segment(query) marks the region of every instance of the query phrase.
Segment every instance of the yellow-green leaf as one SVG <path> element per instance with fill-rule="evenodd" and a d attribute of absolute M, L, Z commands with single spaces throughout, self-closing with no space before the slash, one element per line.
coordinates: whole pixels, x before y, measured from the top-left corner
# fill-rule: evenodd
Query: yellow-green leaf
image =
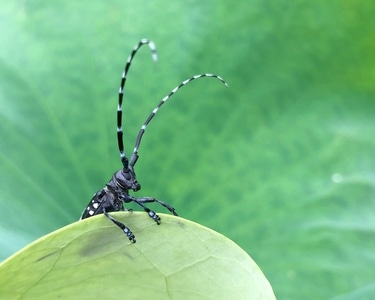
<path fill-rule="evenodd" d="M 198 224 L 181 218 L 168 215 L 161 215 L 163 223 L 159 226 L 144 213 L 112 213 L 115 217 L 124 222 L 132 229 L 137 239 L 136 244 L 131 243 L 119 228 L 102 215 L 97 216 L 74 223 L 39 239 L 4 262 L 0 266 L 0 299 L 162 299 L 275 299 L 270 285 L 257 265 L 240 247 L 222 235 Z"/>

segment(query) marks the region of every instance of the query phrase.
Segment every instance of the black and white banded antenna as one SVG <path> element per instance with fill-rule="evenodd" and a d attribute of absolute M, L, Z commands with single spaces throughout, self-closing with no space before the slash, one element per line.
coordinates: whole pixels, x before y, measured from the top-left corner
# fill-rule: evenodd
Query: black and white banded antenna
<path fill-rule="evenodd" d="M 163 104 L 170 98 L 180 89 L 192 81 L 196 79 L 199 79 L 205 77 L 209 77 L 214 78 L 220 81 L 226 86 L 228 86 L 228 85 L 223 78 L 217 75 L 208 73 L 204 73 L 206 74 L 201 74 L 193 76 L 183 81 L 177 86 L 167 95 L 166 95 L 152 111 L 142 126 L 139 132 L 136 140 L 134 149 L 129 164 L 130 168 L 133 168 L 137 161 L 139 156 L 138 157 L 138 152 L 143 135 L 147 127 L 150 122 L 154 117 Z M 120 126 L 121 124 L 121 117 L 120 119 Z"/>
<path fill-rule="evenodd" d="M 118 146 L 120 154 L 120 158 L 123 165 L 126 170 L 128 167 L 128 159 L 125 154 L 123 139 L 122 120 L 122 105 L 124 93 L 124 87 L 127 79 L 127 75 L 133 59 L 136 54 L 140 48 L 144 45 L 148 45 L 151 51 L 152 58 L 156 63 L 157 59 L 157 54 L 155 45 L 153 41 L 146 39 L 142 39 L 133 49 L 127 60 L 122 76 L 119 91 L 119 99 L 117 111 L 117 132 Z"/>

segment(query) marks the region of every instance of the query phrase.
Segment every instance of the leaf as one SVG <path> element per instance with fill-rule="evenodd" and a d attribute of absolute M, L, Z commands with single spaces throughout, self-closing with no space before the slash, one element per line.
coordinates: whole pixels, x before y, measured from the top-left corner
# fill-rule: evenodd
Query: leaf
<path fill-rule="evenodd" d="M 0 297 L 8 299 L 58 299 L 118 299 L 124 297 L 128 299 L 227 299 L 231 297 L 238 299 L 275 299 L 270 285 L 254 261 L 238 246 L 220 234 L 198 224 L 179 218 L 162 214 L 162 225 L 158 226 L 144 213 L 115 213 L 116 218 L 123 221 L 134 230 L 138 241 L 133 245 L 118 228 L 102 215 L 74 223 L 39 239 L 4 262 L 0 266 Z"/>

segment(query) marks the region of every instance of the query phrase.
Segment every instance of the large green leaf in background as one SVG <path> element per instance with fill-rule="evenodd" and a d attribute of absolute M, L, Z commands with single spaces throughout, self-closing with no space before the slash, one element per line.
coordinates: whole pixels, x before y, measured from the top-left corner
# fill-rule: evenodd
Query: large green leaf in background
<path fill-rule="evenodd" d="M 158 64 L 153 63 L 148 49 L 141 49 L 130 71 L 124 108 L 125 141 L 128 154 L 132 149 L 137 132 L 150 111 L 170 89 L 191 75 L 204 72 L 218 73 L 229 82 L 229 90 L 208 77 L 185 87 L 163 108 L 145 133 L 136 170 L 143 187 L 138 195 L 153 196 L 171 203 L 183 217 L 210 227 L 234 240 L 252 256 L 268 278 L 278 299 L 373 299 L 375 295 L 375 175 L 375 130 L 375 17 L 375 3 L 371 1 L 220 1 L 112 1 L 80 1 L 3 1 L 0 5 L 0 139 L 1 255 L 3 259 L 40 236 L 77 220 L 92 194 L 102 187 L 120 166 L 116 142 L 116 117 L 117 93 L 123 66 L 130 51 L 141 37 L 155 40 L 159 56 Z"/>

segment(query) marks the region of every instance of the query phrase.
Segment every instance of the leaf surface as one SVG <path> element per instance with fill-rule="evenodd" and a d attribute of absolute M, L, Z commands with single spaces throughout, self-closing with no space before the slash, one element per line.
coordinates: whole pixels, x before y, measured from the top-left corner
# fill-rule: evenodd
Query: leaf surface
<path fill-rule="evenodd" d="M 231 297 L 238 299 L 275 299 L 271 287 L 259 268 L 247 254 L 235 244 L 223 236 L 198 224 L 179 218 L 162 214 L 162 223 L 159 227 L 143 213 L 117 213 L 113 215 L 133 229 L 138 241 L 133 245 L 121 231 L 102 215 L 79 221 L 43 237 L 22 250 L 0 265 L 0 296 L 5 299 L 95 299 L 118 299 L 124 297 L 128 299 L 227 299 Z"/>

